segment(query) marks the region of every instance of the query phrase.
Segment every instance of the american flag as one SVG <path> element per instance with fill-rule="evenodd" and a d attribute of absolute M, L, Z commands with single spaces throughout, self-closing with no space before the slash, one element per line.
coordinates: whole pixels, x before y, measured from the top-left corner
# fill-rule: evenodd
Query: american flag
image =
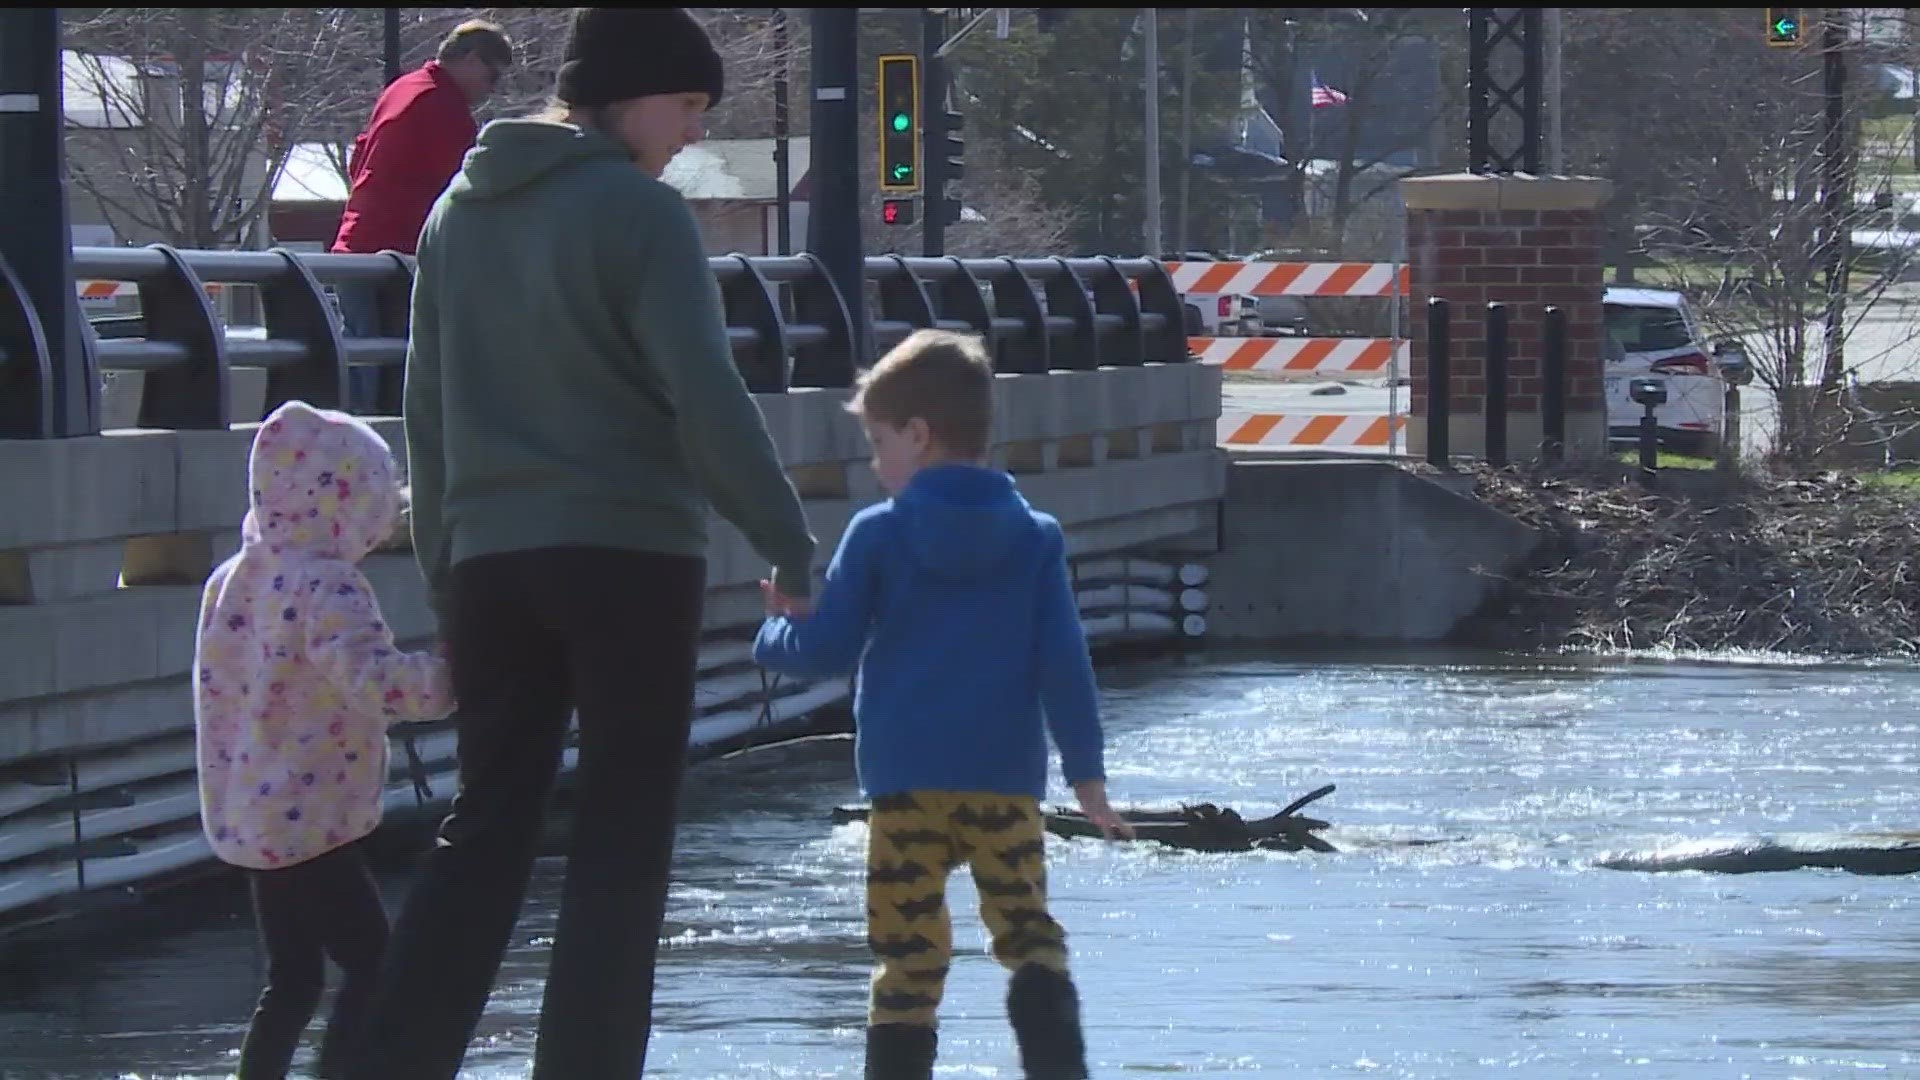
<path fill-rule="evenodd" d="M 1318 108 L 1344 104 L 1348 99 L 1348 95 L 1323 83 L 1318 77 L 1317 72 L 1312 72 L 1311 77 L 1311 107 Z"/>

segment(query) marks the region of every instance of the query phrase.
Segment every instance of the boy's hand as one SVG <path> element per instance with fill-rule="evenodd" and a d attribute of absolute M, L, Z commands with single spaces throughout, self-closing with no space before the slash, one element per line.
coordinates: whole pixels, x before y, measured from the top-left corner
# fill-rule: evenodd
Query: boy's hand
<path fill-rule="evenodd" d="M 812 605 L 810 599 L 788 597 L 778 592 L 771 581 L 764 579 L 759 582 L 762 593 L 767 616 L 779 616 L 800 617 L 812 614 Z"/>
<path fill-rule="evenodd" d="M 1090 822 L 1098 826 L 1108 839 L 1132 839 L 1136 836 L 1133 826 L 1122 818 L 1109 804 L 1104 780 L 1081 781 L 1073 785 L 1079 806 Z"/>

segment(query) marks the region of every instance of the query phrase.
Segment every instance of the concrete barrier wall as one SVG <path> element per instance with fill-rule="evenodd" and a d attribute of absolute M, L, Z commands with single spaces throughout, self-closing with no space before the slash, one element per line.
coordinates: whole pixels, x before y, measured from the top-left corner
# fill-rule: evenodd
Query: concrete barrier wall
<path fill-rule="evenodd" d="M 1213 560 L 1208 619 L 1209 640 L 1325 645 L 1338 644 L 1415 645 L 1445 642 L 1463 619 L 1477 611 L 1532 554 L 1539 539 L 1529 527 L 1442 482 L 1385 462 L 1345 461 L 1236 460 L 1229 467 L 1220 554 Z"/>
<path fill-rule="evenodd" d="M 187 687 L 199 586 L 210 568 L 236 549 L 246 496 L 245 458 L 255 424 L 224 431 L 121 430 L 94 437 L 0 443 L 0 652 L 0 763 L 191 732 L 192 719 Z M 1219 370 L 1209 365 L 1178 364 L 1000 376 L 995 458 L 1019 476 L 1029 500 L 1063 519 L 1074 557 L 1140 550 L 1211 549 L 1225 466 L 1213 438 L 1219 407 Z M 881 496 L 857 421 L 843 410 L 848 390 L 799 390 L 757 399 L 806 502 L 826 562 L 848 517 Z M 766 569 L 733 529 L 716 518 L 710 552 L 708 631 L 746 633 L 759 621 L 758 581 Z M 419 643 L 433 630 L 418 574 L 401 535 L 396 549 L 373 554 L 364 565 L 402 642 Z M 404 458 L 404 438 L 397 418 L 373 420 Z"/>

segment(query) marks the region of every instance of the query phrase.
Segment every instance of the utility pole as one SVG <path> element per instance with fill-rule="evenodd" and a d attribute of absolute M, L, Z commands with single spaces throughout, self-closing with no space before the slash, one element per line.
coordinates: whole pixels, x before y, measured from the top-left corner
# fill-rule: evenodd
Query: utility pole
<path fill-rule="evenodd" d="M 1563 83 L 1562 73 L 1563 9 L 1555 7 L 1543 9 L 1543 27 L 1545 39 L 1544 74 L 1544 100 L 1546 115 L 1546 165 L 1549 175 L 1564 175 L 1566 169 L 1563 145 L 1562 102 Z"/>
<path fill-rule="evenodd" d="M 1848 221 L 1851 212 L 1852 186 L 1845 108 L 1845 59 L 1846 31 L 1843 23 L 1844 11 L 1837 9 L 1823 10 L 1823 52 L 1824 120 L 1821 147 L 1823 232 L 1826 284 L 1825 353 L 1820 389 L 1838 386 L 1844 372 L 1845 316 L 1850 240 Z"/>
<path fill-rule="evenodd" d="M 0 9 L 0 252 L 33 308 L 26 325 L 15 327 L 0 320 L 0 336 L 15 328 L 29 338 L 22 341 L 0 339 L 0 349 L 9 354 L 0 369 L 0 438 L 72 437 L 94 434 L 99 430 L 100 389 L 88 363 L 71 262 L 72 239 L 62 182 L 65 177 L 61 38 L 58 8 Z M 36 320 L 51 366 L 39 368 L 39 349 L 31 338 Z"/>
<path fill-rule="evenodd" d="M 401 29 L 400 8 L 383 8 L 384 27 L 385 84 L 390 85 L 401 76 Z"/>
<path fill-rule="evenodd" d="M 792 255 L 790 154 L 789 79 L 791 70 L 786 8 L 775 8 L 772 15 L 777 67 L 774 84 L 774 157 L 776 188 L 777 254 Z"/>
<path fill-rule="evenodd" d="M 1905 24 L 1908 50 L 1908 63 L 1915 72 L 1920 73 L 1920 25 L 1916 25 L 1916 18 L 1920 18 L 1920 11 L 1907 8 Z M 1912 129 L 1909 136 L 1913 165 L 1916 171 L 1920 171 L 1920 91 L 1913 94 Z"/>
<path fill-rule="evenodd" d="M 1193 59 L 1196 13 L 1195 8 L 1186 8 L 1185 13 L 1185 36 L 1183 44 L 1183 62 L 1181 104 L 1181 162 L 1178 219 L 1176 230 L 1176 254 L 1183 257 L 1189 248 L 1190 227 L 1189 218 L 1189 203 L 1192 167 L 1191 97 L 1192 93 Z M 1149 251 L 1148 255 L 1157 257 L 1163 252 Z"/>
<path fill-rule="evenodd" d="M 1144 28 L 1145 78 L 1145 138 L 1146 148 L 1145 199 L 1145 255 L 1156 258 L 1163 254 L 1161 213 L 1159 56 L 1157 22 L 1157 9 L 1143 9 Z"/>
<path fill-rule="evenodd" d="M 812 46 L 811 167 L 812 178 L 807 249 L 819 258 L 840 293 L 852 322 L 852 349 L 844 367 L 834 371 L 808 373 L 823 386 L 849 386 L 854 371 L 868 366 L 872 339 L 866 317 L 859 185 L 857 123 L 858 87 L 858 8 L 819 7 L 811 9 Z"/>
<path fill-rule="evenodd" d="M 921 156 L 923 256 L 934 257 L 944 256 L 945 200 L 946 167 L 944 148 L 946 93 L 945 61 L 941 53 L 945 40 L 946 19 L 943 10 L 922 9 L 922 28 L 920 109 L 922 152 Z"/>

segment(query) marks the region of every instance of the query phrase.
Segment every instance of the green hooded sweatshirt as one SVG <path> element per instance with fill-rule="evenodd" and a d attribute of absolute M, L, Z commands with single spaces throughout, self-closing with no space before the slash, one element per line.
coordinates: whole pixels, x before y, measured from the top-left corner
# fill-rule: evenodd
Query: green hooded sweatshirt
<path fill-rule="evenodd" d="M 585 545 L 670 554 L 705 555 L 708 499 L 774 567 L 774 582 L 788 596 L 806 596 L 815 541 L 758 409 L 733 363 L 720 295 L 689 208 L 676 190 L 642 173 L 619 144 L 603 134 L 551 121 L 505 120 L 489 123 L 423 227 L 418 252 L 406 373 L 405 416 L 412 488 L 412 534 L 417 559 L 437 600 L 451 565 L 476 556 L 543 547 Z"/>

